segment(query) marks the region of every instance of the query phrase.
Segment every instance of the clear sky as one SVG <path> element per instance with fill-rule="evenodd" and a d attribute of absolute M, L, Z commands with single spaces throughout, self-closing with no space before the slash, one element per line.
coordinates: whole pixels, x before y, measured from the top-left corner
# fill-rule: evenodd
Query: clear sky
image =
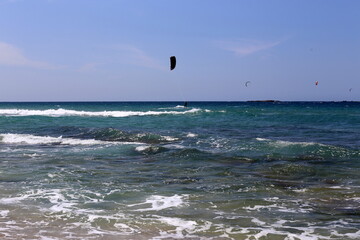
<path fill-rule="evenodd" d="M 360 100 L 360 0 L 354 0 L 125 0 L 0 0 L 0 101 L 170 101 L 175 100 L 202 101 L 238 101 L 272 99 L 288 101 L 325 101 Z M 169 71 L 169 57 L 173 55 L 177 56 L 177 68 Z M 249 81 L 247 88 L 244 84 Z"/>

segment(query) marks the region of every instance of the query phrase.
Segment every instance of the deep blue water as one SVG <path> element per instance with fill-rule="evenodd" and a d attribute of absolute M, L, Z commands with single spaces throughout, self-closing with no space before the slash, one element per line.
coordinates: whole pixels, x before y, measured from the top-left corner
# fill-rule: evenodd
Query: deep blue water
<path fill-rule="evenodd" d="M 9 239 L 360 239 L 360 102 L 190 102 L 187 108 L 176 102 L 52 102 L 48 103 L 0 103 L 0 237 Z"/>

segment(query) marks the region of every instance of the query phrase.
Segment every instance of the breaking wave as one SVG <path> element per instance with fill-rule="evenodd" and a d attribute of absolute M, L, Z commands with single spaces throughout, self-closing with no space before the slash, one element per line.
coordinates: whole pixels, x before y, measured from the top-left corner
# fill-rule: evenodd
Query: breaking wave
<path fill-rule="evenodd" d="M 112 128 L 96 128 L 74 127 L 68 127 L 64 126 L 66 127 L 55 128 L 54 131 L 56 134 L 64 136 L 73 138 L 88 139 L 94 139 L 109 142 L 138 142 L 150 144 L 166 143 L 176 141 L 180 139 L 172 136 L 160 135 L 155 133 L 145 132 L 137 132 L 125 131 L 120 129 Z"/>
<path fill-rule="evenodd" d="M 22 109 L 0 109 L 0 116 L 47 116 L 51 117 L 74 116 L 97 117 L 128 117 L 133 116 L 168 115 L 179 115 L 183 114 L 196 113 L 202 111 L 201 109 L 195 108 L 185 111 L 100 111 L 96 112 L 90 111 L 83 111 L 64 109 L 61 108 L 57 109 L 36 110 Z"/>
<path fill-rule="evenodd" d="M 310 146 L 314 145 L 323 146 L 327 146 L 325 145 L 320 143 L 312 142 L 295 142 L 279 140 L 272 140 L 264 138 L 256 138 L 257 141 L 264 142 L 268 142 L 275 146 L 284 147 L 297 145 L 300 146 Z"/>
<path fill-rule="evenodd" d="M 107 144 L 111 144 L 111 142 L 101 141 L 102 140 L 88 139 L 65 138 L 61 137 L 63 136 L 58 137 L 42 136 L 38 136 L 27 134 L 13 134 L 8 133 L 4 134 L 0 134 L 0 143 L 13 144 L 22 144 L 37 145 L 41 144 L 58 145 L 92 145 Z"/>

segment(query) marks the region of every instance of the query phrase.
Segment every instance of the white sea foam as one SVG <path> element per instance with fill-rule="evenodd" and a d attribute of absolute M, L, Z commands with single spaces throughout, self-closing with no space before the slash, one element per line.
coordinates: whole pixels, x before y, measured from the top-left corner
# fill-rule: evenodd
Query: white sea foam
<path fill-rule="evenodd" d="M 0 211 L 0 215 L 3 219 L 4 218 L 8 215 L 9 211 L 10 210 L 2 210 Z"/>
<path fill-rule="evenodd" d="M 285 146 L 299 145 L 304 146 L 319 145 L 323 145 L 318 143 L 312 142 L 296 142 L 286 141 L 278 140 L 273 143 L 278 146 L 282 146 L 287 147 Z"/>
<path fill-rule="evenodd" d="M 220 224 L 212 224 L 220 230 L 218 232 L 224 231 L 222 237 L 231 239 L 235 239 L 231 237 L 236 234 L 243 234 L 247 235 L 247 239 L 252 239 L 257 240 L 271 238 L 272 235 L 278 235 L 279 239 L 294 240 L 301 239 L 308 240 L 329 239 L 333 239 L 334 237 L 343 239 L 358 239 L 359 237 L 360 229 L 356 232 L 352 233 L 346 233 L 342 234 L 338 233 L 336 229 L 336 225 L 321 226 L 317 226 L 309 223 L 304 227 L 299 227 L 291 226 L 298 221 L 280 220 L 273 222 L 265 222 L 257 218 L 251 218 L 251 222 L 252 222 L 257 226 L 251 227 L 243 227 L 239 228 L 235 227 L 226 227 Z M 328 236 L 320 235 L 318 232 L 327 231 L 331 229 Z M 347 222 L 343 222 L 341 226 L 337 227 L 341 227 L 348 224 Z"/>
<path fill-rule="evenodd" d="M 167 225 L 175 228 L 174 230 L 160 231 L 160 236 L 158 236 L 151 238 L 152 240 L 167 239 L 185 239 L 183 238 L 190 239 L 207 239 L 209 238 L 202 237 L 196 234 L 202 232 L 207 232 L 214 224 L 208 221 L 200 221 L 199 223 L 196 221 L 184 219 L 176 217 L 167 217 L 154 215 L 153 218 L 154 217 L 159 221 Z"/>
<path fill-rule="evenodd" d="M 360 197 L 352 197 L 354 198 L 350 198 L 347 200 L 352 200 L 360 203 Z"/>
<path fill-rule="evenodd" d="M 165 239 L 210 239 L 205 237 L 210 231 L 215 234 L 211 239 L 249 239 L 260 240 L 274 237 L 281 239 L 293 240 L 302 239 L 306 240 L 331 239 L 359 239 L 360 231 L 346 219 L 317 225 L 311 222 L 305 223 L 301 220 L 270 219 L 261 215 L 244 217 L 252 222 L 253 226 L 230 225 L 225 223 L 210 222 L 200 217 L 195 220 L 177 216 L 160 216 L 161 212 L 141 212 L 140 215 L 122 214 L 120 205 L 116 212 L 91 208 L 82 208 L 85 199 L 92 195 L 101 200 L 104 195 L 98 192 L 83 189 L 74 193 L 68 189 L 40 189 L 26 192 L 20 196 L 25 200 L 40 200 L 47 205 L 40 210 L 46 213 L 43 220 L 37 222 L 29 216 L 24 216 L 31 218 L 21 222 L 22 216 L 16 217 L 21 221 L 7 221 L 9 210 L 0 211 L 0 216 L 5 218 L 0 224 L 1 237 L 10 239 L 24 233 L 28 230 L 34 231 L 37 238 L 42 239 L 95 239 L 112 238 L 126 239 L 126 235 L 130 239 L 142 239 L 146 236 L 150 239 L 156 240 Z M 143 203 L 131 205 L 139 206 L 157 201 L 162 201 L 170 207 L 180 207 L 187 204 L 188 195 L 176 195 L 168 197 L 156 195 L 150 197 Z M 49 222 L 54 222 L 57 218 L 59 224 L 52 229 Z M 282 199 L 274 197 L 265 200 L 277 202 Z M 60 234 L 52 235 L 59 227 L 63 229 Z M 157 229 L 151 234 L 143 236 L 150 229 Z M 99 227 L 98 223 L 107 225 L 104 227 Z M 153 210 L 159 209 L 155 206 Z"/>
<path fill-rule="evenodd" d="M 175 231 L 168 231 L 166 232 L 162 231 L 160 232 L 160 236 L 154 237 L 153 236 L 152 240 L 165 239 L 180 239 L 192 237 L 198 237 L 194 235 L 189 235 L 193 232 L 195 232 L 195 230 L 198 224 L 194 221 L 190 221 L 174 217 L 169 217 L 157 216 L 159 221 L 168 225 L 175 227 Z M 188 234 L 183 234 L 186 233 Z"/>
<path fill-rule="evenodd" d="M 24 153 L 23 156 L 30 157 L 31 158 L 35 158 L 43 155 L 44 154 L 33 153 L 29 154 L 31 153 Z"/>
<path fill-rule="evenodd" d="M 29 200 L 30 199 L 34 199 L 45 198 L 52 204 L 53 204 L 48 210 L 52 211 L 53 212 L 70 212 L 72 211 L 71 207 L 75 204 L 68 201 L 63 194 L 63 190 L 59 189 L 55 189 L 49 190 L 37 189 L 39 190 L 34 190 L 26 192 L 16 197 L 12 197 L 4 198 L 0 199 L 0 203 L 3 204 L 10 204 L 8 205 L 18 204 L 23 201 Z"/>
<path fill-rule="evenodd" d="M 182 231 L 183 229 L 190 230 L 194 230 L 197 225 L 198 224 L 194 221 L 190 221 L 179 218 L 173 217 L 167 217 L 159 216 L 159 220 L 164 223 L 170 225 L 177 227 L 181 227 Z"/>
<path fill-rule="evenodd" d="M 295 145 L 308 146 L 315 145 L 326 146 L 324 145 L 319 143 L 313 142 L 295 142 L 280 140 L 274 140 L 263 138 L 254 138 L 258 141 L 263 142 L 268 142 L 272 145 L 279 147 L 285 147 Z"/>
<path fill-rule="evenodd" d="M 271 141 L 269 139 L 263 138 L 256 138 L 257 141 Z"/>
<path fill-rule="evenodd" d="M 168 136 L 161 136 L 162 139 L 166 141 L 176 141 L 180 139 L 174 137 Z"/>
<path fill-rule="evenodd" d="M 135 148 L 135 150 L 139 152 L 145 151 L 146 150 L 150 148 L 152 146 L 148 145 L 142 145 Z"/>
<path fill-rule="evenodd" d="M 135 233 L 139 232 L 138 230 L 123 223 L 115 223 L 114 226 L 115 227 L 122 233 L 134 234 Z"/>
<path fill-rule="evenodd" d="M 21 202 L 23 200 L 27 199 L 28 197 L 28 195 L 21 195 L 23 196 L 13 197 L 3 197 L 0 199 L 0 203 L 3 204 L 15 204 Z"/>
<path fill-rule="evenodd" d="M 350 187 L 342 186 L 330 186 L 327 188 L 334 189 L 339 189 L 350 190 L 351 188 Z"/>
<path fill-rule="evenodd" d="M 186 137 L 193 138 L 199 136 L 196 134 L 192 133 L 188 133 L 186 136 Z"/>
<path fill-rule="evenodd" d="M 251 221 L 256 224 L 260 226 L 266 225 L 266 222 L 264 222 L 256 218 L 253 218 Z"/>
<path fill-rule="evenodd" d="M 185 147 L 185 146 L 178 144 L 167 144 L 163 146 L 169 149 L 184 149 Z"/>
<path fill-rule="evenodd" d="M 47 116 L 51 117 L 74 116 L 97 117 L 123 117 L 138 116 L 161 115 L 179 115 L 183 114 L 194 113 L 202 111 L 201 109 L 196 108 L 190 109 L 186 111 L 100 111 L 96 112 L 90 111 L 85 111 L 73 110 L 59 108 L 59 109 L 34 110 L 26 109 L 0 109 L 0 115 L 7 116 Z"/>
<path fill-rule="evenodd" d="M 168 197 L 164 196 L 154 195 L 146 199 L 147 200 L 143 203 L 128 205 L 131 207 L 151 204 L 151 207 L 147 208 L 143 208 L 135 210 L 136 211 L 157 211 L 169 208 L 174 208 L 186 205 L 185 199 L 188 199 L 189 195 L 177 195 L 176 193 L 176 195 Z"/>
<path fill-rule="evenodd" d="M 271 205 L 256 205 L 252 207 L 248 206 L 249 207 L 244 207 L 242 208 L 248 211 L 257 211 L 259 212 L 264 210 L 269 211 L 269 210 L 274 211 L 292 213 L 307 213 L 311 211 L 309 209 L 301 208 L 289 208 L 279 204 L 273 204 Z"/>
<path fill-rule="evenodd" d="M 58 212 L 64 213 L 68 213 L 72 212 L 76 203 L 66 199 L 61 190 L 57 189 L 55 189 L 49 192 L 46 192 L 40 197 L 48 199 L 52 205 L 48 210 L 51 212 L 60 213 Z"/>
<path fill-rule="evenodd" d="M 292 189 L 293 192 L 302 193 L 306 192 L 309 190 L 306 188 L 302 188 L 304 189 Z"/>
<path fill-rule="evenodd" d="M 63 136 L 57 137 L 43 136 L 39 136 L 27 134 L 15 134 L 8 133 L 4 134 L 0 134 L 0 143 L 15 144 L 27 144 L 31 145 L 44 144 L 48 144 L 71 145 L 88 145 L 111 144 L 138 144 L 140 143 L 120 142 L 111 142 L 103 141 L 92 139 L 85 139 L 65 138 L 61 137 Z"/>

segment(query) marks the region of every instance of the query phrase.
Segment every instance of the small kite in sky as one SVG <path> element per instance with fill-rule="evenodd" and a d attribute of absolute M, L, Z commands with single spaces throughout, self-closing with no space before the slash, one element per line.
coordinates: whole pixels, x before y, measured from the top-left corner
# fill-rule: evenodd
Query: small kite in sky
<path fill-rule="evenodd" d="M 170 59 L 170 70 L 171 70 L 175 69 L 176 65 L 176 57 L 175 56 L 171 56 Z"/>

